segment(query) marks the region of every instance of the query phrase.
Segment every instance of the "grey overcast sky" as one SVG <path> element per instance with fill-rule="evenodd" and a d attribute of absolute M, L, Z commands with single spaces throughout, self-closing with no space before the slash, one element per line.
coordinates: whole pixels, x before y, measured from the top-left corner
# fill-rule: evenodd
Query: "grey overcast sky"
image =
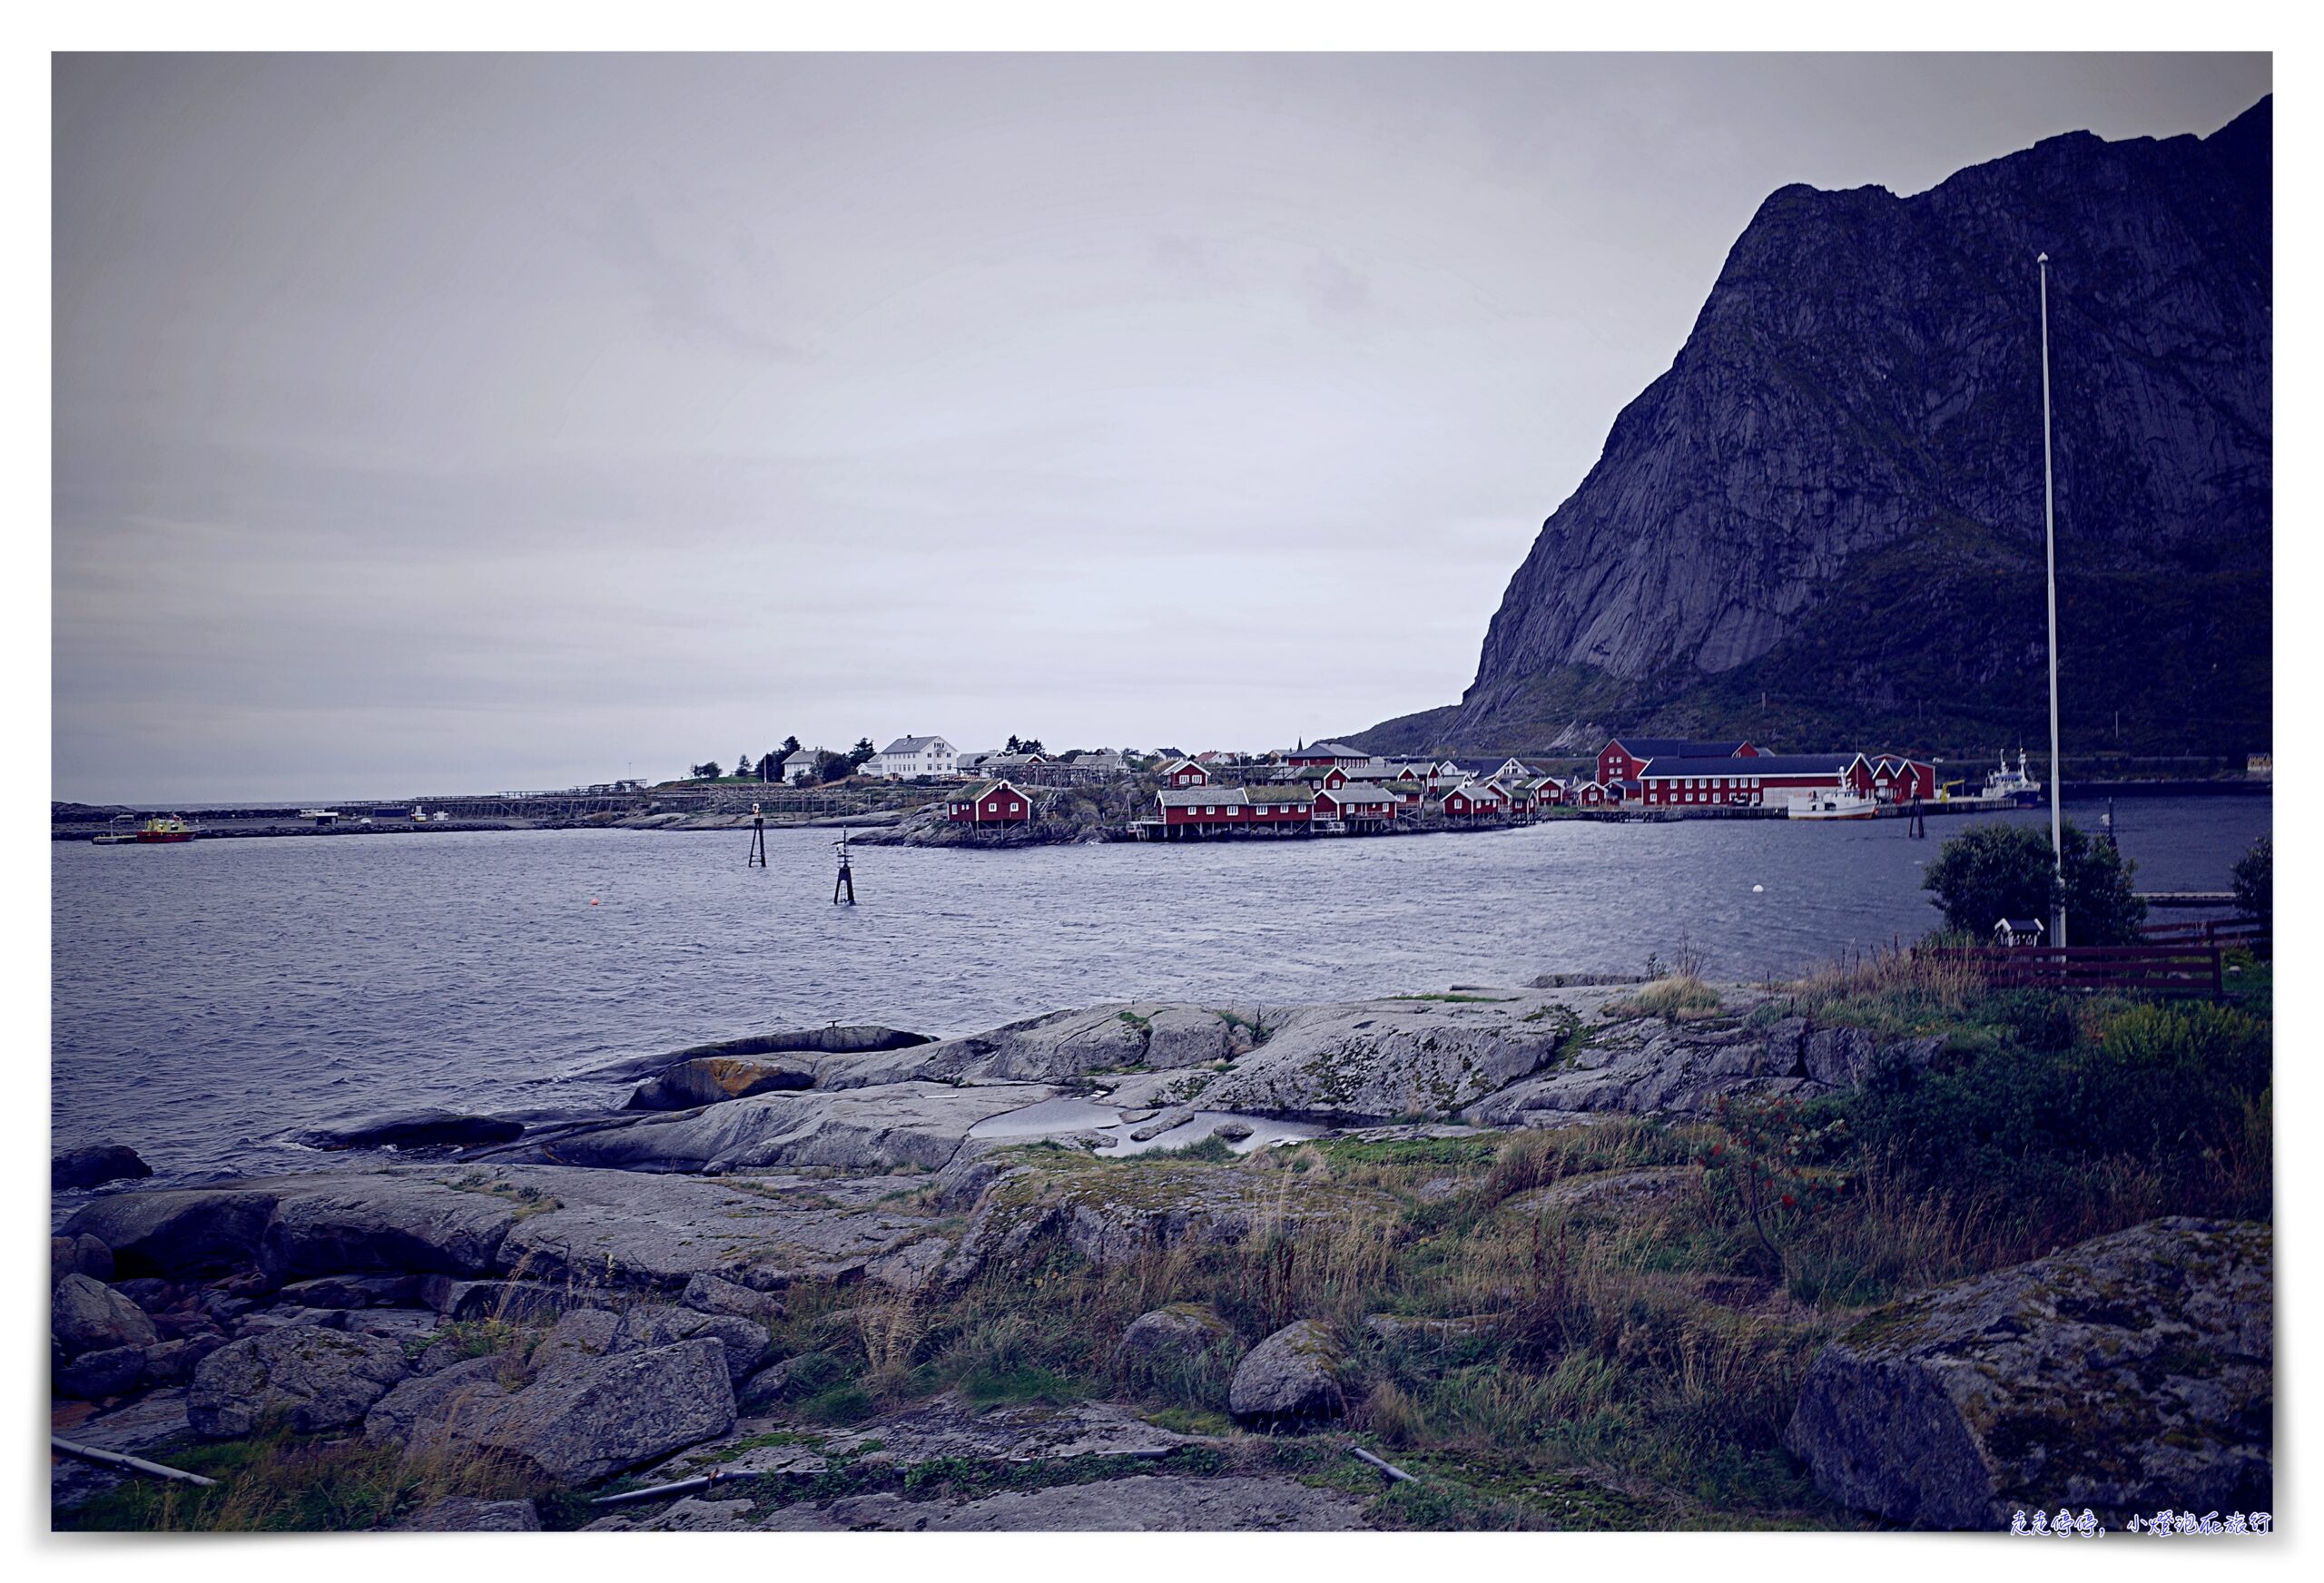
<path fill-rule="evenodd" d="M 1059 746 L 1274 746 L 1453 700 L 1470 682 L 1484 625 L 1540 523 L 1588 471 L 1617 410 L 1671 362 L 1730 244 L 1767 192 L 1787 182 L 1921 191 L 1956 169 L 2076 128 L 2113 137 L 2213 132 L 2271 87 L 2266 55 L 2137 56 L 63 56 L 54 66 L 54 794 L 98 801 L 402 795 L 666 775 L 798 735 L 809 744 L 934 733 L 972 749 L 1022 733 Z"/>

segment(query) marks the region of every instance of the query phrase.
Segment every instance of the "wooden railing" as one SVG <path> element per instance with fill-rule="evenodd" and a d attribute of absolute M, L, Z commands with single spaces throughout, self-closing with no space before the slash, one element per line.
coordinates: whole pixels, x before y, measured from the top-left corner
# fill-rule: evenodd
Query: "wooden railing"
<path fill-rule="evenodd" d="M 1923 948 L 1919 954 L 1938 961 L 1965 962 L 1980 970 L 1990 988 L 2088 991 L 2115 991 L 2146 995 L 2223 997 L 2225 984 L 2221 947 L 2164 943 L 2114 947 Z"/>
<path fill-rule="evenodd" d="M 2265 955 L 2271 933 L 2269 922 L 2260 919 L 2204 919 L 2193 922 L 2151 924 L 2142 928 L 2142 940 L 2155 944 L 2192 944 L 2248 949 Z"/>

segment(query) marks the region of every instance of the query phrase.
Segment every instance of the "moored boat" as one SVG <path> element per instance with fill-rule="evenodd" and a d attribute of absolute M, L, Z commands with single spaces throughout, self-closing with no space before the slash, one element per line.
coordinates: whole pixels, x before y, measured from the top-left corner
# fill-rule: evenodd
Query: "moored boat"
<path fill-rule="evenodd" d="M 1876 805 L 1873 799 L 1845 792 L 1824 791 L 1796 797 L 1787 807 L 1787 817 L 1796 820 L 1869 820 L 1875 817 Z"/>
<path fill-rule="evenodd" d="M 133 831 L 127 827 L 133 816 L 115 816 L 112 829 L 93 838 L 95 844 L 172 844 L 190 841 L 195 839 L 196 831 L 182 816 L 167 815 L 150 818 Z"/>
<path fill-rule="evenodd" d="M 2022 748 L 2017 764 L 2014 769 L 2008 762 L 2004 754 L 1999 768 L 1987 773 L 1981 800 L 2013 806 L 2034 806 L 2040 803 L 2043 785 L 2027 773 L 2025 752 Z"/>

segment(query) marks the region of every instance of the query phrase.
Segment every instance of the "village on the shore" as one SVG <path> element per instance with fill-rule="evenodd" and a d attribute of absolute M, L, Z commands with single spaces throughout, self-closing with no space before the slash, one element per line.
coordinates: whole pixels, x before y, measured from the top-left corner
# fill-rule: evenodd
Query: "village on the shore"
<path fill-rule="evenodd" d="M 1590 769 L 1558 773 L 1548 764 L 1521 758 L 1392 757 L 1330 740 L 1261 754 L 1164 752 L 1135 755 L 1102 749 L 1051 758 L 1037 751 L 959 753 L 941 736 L 901 738 L 864 764 L 866 773 L 892 779 L 963 782 L 942 799 L 950 822 L 978 828 L 1019 826 L 1036 819 L 1044 790 L 1147 773 L 1156 782 L 1149 815 L 1131 821 L 1130 834 L 1146 840 L 1382 832 L 1417 817 L 1452 826 L 1528 822 L 1558 811 L 1649 812 L 1655 817 L 1827 815 L 1866 817 L 1953 798 L 1938 784 L 1935 763 L 1893 752 L 1772 753 L 1749 742 L 1615 736 L 1602 744 Z M 1962 801 L 1994 801 L 1991 784 Z"/>

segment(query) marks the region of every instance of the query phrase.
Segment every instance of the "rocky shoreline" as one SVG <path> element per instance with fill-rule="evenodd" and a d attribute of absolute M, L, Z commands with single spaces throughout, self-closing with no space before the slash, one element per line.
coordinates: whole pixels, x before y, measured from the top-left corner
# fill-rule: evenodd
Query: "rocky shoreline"
<path fill-rule="evenodd" d="M 279 1431 L 337 1437 L 432 1465 L 497 1469 L 529 1494 L 501 1500 L 450 1490 L 405 1519 L 420 1526 L 533 1526 L 593 1489 L 709 1476 L 756 1492 L 724 1501 L 714 1489 L 593 1516 L 605 1527 L 1350 1527 L 1371 1521 L 1366 1502 L 1286 1474 L 1286 1457 L 1348 1411 L 1354 1351 L 1455 1337 L 1462 1321 L 1369 1321 L 1358 1334 L 1300 1315 L 1251 1335 L 1199 1303 L 1161 1304 L 1124 1328 L 1116 1357 L 1122 1378 L 1217 1370 L 1228 1411 L 1218 1423 L 1169 1425 L 1108 1401 L 980 1409 L 958 1390 L 834 1429 L 816 1351 L 777 1343 L 811 1313 L 924 1327 L 979 1283 L 1035 1258 L 1067 1258 L 1102 1279 L 1220 1248 L 1324 1246 L 1393 1195 L 1302 1164 L 1316 1145 L 1433 1149 L 1536 1131 L 1709 1116 L 1725 1099 L 1841 1093 L 1886 1066 L 1925 1067 L 1945 1041 L 1813 1025 L 1760 988 L 1721 987 L 1715 1013 L 1675 1020 L 1640 1010 L 1638 984 L 1538 982 L 1295 1008 L 1135 1002 L 1057 1013 L 952 1040 L 863 1026 L 770 1035 L 625 1065 L 636 1086 L 621 1111 L 535 1120 L 435 1115 L 385 1118 L 309 1140 L 347 1155 L 344 1166 L 305 1175 L 101 1195 L 75 1209 L 52 1241 L 52 1381 L 60 1435 L 132 1452 Z M 1833 1344 L 1802 1402 L 1796 1450 L 1836 1500 L 1897 1520 L 1973 1527 L 2014 1491 L 1972 1391 L 1938 1392 L 1962 1428 L 1942 1499 L 1915 1493 L 1928 1480 L 1879 1450 L 1866 1404 L 1896 1395 L 1897 1373 L 1862 1342 Z M 2171 1308 L 2189 1332 L 2234 1332 L 2211 1387 L 2179 1392 L 2178 1424 L 2252 1412 L 2270 1346 L 2242 1298 L 2267 1277 L 2266 1232 L 2162 1225 L 2150 1238 L 2197 1238 L 2240 1297 Z M 1667 1169 L 1561 1183 L 1534 1214 L 1659 1203 L 1682 1184 Z M 968 1460 L 1058 1473 L 937 1509 L 908 1498 L 929 1468 Z M 2159 1428 L 2172 1478 L 2245 1493 L 2266 1470 L 2202 1454 Z M 60 1521 L 117 1486 L 119 1475 L 60 1457 L 51 1496 Z M 1914 1357 L 1943 1355 L 1961 1327 L 1925 1319 Z M 57 1164 L 59 1183 L 128 1162 L 86 1154 Z M 2073 1487 L 2128 1491 L 2139 1470 Z M 2118 1439 L 2139 1421 L 2133 1401 L 2108 1421 Z"/>

